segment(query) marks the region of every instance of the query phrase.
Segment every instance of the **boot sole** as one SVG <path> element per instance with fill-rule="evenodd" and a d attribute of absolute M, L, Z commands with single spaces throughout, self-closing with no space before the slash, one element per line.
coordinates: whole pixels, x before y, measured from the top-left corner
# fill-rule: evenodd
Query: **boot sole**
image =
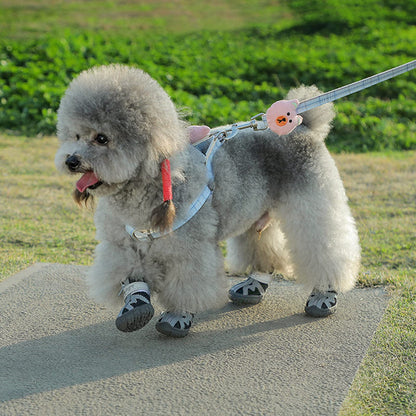
<path fill-rule="evenodd" d="M 236 293 L 233 293 L 229 292 L 229 298 L 232 302 L 236 304 L 249 305 L 254 305 L 259 303 L 263 300 L 263 296 L 261 295 L 240 295 Z"/>
<path fill-rule="evenodd" d="M 120 331 L 125 332 L 132 332 L 142 328 L 151 320 L 154 314 L 154 307 L 150 304 L 144 304 L 133 309 L 127 312 L 120 316 L 116 320 L 116 326 Z"/>
<path fill-rule="evenodd" d="M 314 305 L 315 306 L 306 306 L 305 309 L 305 313 L 310 316 L 315 317 L 326 317 L 330 315 L 335 313 L 337 308 L 337 305 L 334 306 L 328 309 L 321 309 Z"/>
<path fill-rule="evenodd" d="M 165 322 L 157 322 L 155 326 L 157 331 L 167 336 L 178 338 L 182 338 L 189 334 L 189 330 L 191 328 L 185 329 L 180 329 L 172 327 L 169 323 Z"/>

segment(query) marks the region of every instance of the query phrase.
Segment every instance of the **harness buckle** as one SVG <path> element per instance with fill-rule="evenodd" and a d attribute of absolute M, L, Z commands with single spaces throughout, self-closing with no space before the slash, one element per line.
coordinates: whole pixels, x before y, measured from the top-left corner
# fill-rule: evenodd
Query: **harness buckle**
<path fill-rule="evenodd" d="M 146 241 L 151 242 L 155 239 L 150 230 L 144 231 L 139 231 L 128 225 L 126 225 L 125 228 L 130 237 L 139 241 Z"/>

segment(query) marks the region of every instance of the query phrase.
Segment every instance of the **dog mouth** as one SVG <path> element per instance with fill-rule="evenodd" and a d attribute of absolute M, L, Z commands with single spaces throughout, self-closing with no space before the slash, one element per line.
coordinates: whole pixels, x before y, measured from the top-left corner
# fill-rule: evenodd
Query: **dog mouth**
<path fill-rule="evenodd" d="M 84 173 L 81 178 L 77 181 L 76 186 L 79 192 L 83 193 L 85 190 L 89 189 L 93 190 L 97 188 L 103 184 L 103 182 L 97 177 L 93 171 L 89 171 L 85 173 Z"/>

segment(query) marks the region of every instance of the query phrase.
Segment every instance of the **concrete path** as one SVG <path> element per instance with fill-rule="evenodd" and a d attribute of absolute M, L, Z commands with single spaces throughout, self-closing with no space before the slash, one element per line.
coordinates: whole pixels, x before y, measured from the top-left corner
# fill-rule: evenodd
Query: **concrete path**
<path fill-rule="evenodd" d="M 183 339 L 172 339 L 159 334 L 153 327 L 161 308 L 155 303 L 156 314 L 152 321 L 142 330 L 129 334 L 119 332 L 113 323 L 117 312 L 94 304 L 87 298 L 84 280 L 86 267 L 51 264 L 37 264 L 0 283 L 0 415 L 112 415 L 216 415 L 336 415 L 343 401 L 388 302 L 388 298 L 383 289 L 357 289 L 340 297 L 337 315 L 323 319 L 312 319 L 302 313 L 307 295 L 300 287 L 289 282 L 277 281 L 273 282 L 262 304 L 246 308 L 238 308 L 230 304 L 220 311 L 199 315 L 189 336 Z"/>

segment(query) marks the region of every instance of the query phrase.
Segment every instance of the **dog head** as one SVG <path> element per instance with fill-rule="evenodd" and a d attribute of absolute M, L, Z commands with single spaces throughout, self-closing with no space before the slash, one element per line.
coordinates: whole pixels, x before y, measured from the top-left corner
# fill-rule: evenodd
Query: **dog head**
<path fill-rule="evenodd" d="M 179 118 L 176 109 L 169 97 L 159 84 L 147 74 L 138 69 L 120 65 L 96 67 L 85 71 L 72 81 L 61 101 L 58 112 L 57 134 L 61 144 L 54 160 L 59 171 L 71 174 L 83 174 L 76 184 L 75 197 L 78 202 L 85 200 L 90 196 L 99 196 L 114 193 L 130 180 L 139 176 L 144 181 L 157 177 L 160 173 L 160 162 L 184 148 L 188 142 L 185 124 Z"/>

